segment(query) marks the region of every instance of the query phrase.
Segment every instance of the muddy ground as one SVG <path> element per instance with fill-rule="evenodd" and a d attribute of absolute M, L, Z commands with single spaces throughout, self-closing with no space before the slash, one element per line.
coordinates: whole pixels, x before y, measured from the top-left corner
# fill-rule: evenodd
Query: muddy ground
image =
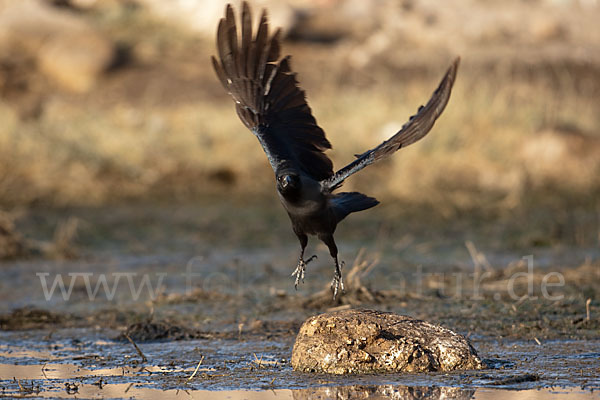
<path fill-rule="evenodd" d="M 419 392 L 413 398 L 449 396 L 463 399 L 483 389 L 532 389 L 561 387 L 591 396 L 600 387 L 599 254 L 595 245 L 574 246 L 567 240 L 553 246 L 531 245 L 525 234 L 505 220 L 478 224 L 464 220 L 446 221 L 403 213 L 388 205 L 348 220 L 340 227 L 337 238 L 345 267 L 347 292 L 334 302 L 328 289 L 333 270 L 325 248 L 311 241 L 309 249 L 320 257 L 308 266 L 306 281 L 295 292 L 290 274 L 297 255 L 296 240 L 281 209 L 257 204 L 221 200 L 186 206 L 121 206 L 112 208 L 30 212 L 17 224 L 24 236 L 38 243 L 52 243 L 58 223 L 66 218 L 79 220 L 77 233 L 70 243 L 70 258 L 52 259 L 36 254 L 2 263 L 0 376 L 1 395 L 66 397 L 78 392 L 80 397 L 146 397 L 155 391 L 171 397 L 179 390 L 289 390 L 295 399 L 332 395 L 305 389 L 322 387 L 346 397 L 352 393 Z M 301 322 L 321 311 L 348 307 L 363 307 L 392 311 L 438 323 L 468 336 L 490 368 L 482 371 L 415 375 L 378 375 L 339 377 L 294 373 L 289 364 L 293 342 Z M 50 291 L 57 278 L 63 280 L 65 293 L 58 284 Z"/>

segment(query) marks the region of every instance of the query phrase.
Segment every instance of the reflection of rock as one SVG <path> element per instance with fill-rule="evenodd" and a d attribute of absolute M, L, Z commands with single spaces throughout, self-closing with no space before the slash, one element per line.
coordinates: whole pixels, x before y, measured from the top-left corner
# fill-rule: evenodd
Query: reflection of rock
<path fill-rule="evenodd" d="M 333 398 L 338 400 L 376 398 L 417 400 L 418 399 L 471 399 L 476 390 L 472 389 L 467 389 L 452 387 L 414 387 L 391 385 L 374 386 L 352 385 L 354 386 L 327 387 L 293 390 L 293 398 L 296 400 L 305 400 Z"/>
<path fill-rule="evenodd" d="M 483 368 L 483 364 L 466 338 L 445 328 L 405 316 L 369 310 L 345 310 L 337 312 L 323 314 L 309 318 L 301 327 L 294 346 L 291 363 L 294 369 L 309 372 L 322 372 L 338 374 L 373 372 L 411 372 L 446 371 Z"/>
<path fill-rule="evenodd" d="M 22 58 L 32 59 L 43 74 L 65 89 L 80 92 L 90 89 L 100 74 L 110 67 L 117 52 L 114 44 L 74 14 L 53 7 L 39 0 L 23 0 L 21 1 L 0 1 L 0 48 L 3 59 Z"/>

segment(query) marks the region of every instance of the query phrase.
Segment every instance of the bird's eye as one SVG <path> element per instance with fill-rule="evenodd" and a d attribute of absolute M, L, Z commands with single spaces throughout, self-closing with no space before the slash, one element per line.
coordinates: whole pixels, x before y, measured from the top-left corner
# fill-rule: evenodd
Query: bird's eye
<path fill-rule="evenodd" d="M 292 175 L 286 174 L 279 177 L 278 180 L 282 187 L 286 187 L 294 182 L 294 178 Z"/>

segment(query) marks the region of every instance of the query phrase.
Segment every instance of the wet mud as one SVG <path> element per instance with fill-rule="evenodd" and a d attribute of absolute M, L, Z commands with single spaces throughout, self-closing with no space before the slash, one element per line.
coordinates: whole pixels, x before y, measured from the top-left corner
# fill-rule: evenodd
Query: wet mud
<path fill-rule="evenodd" d="M 264 238 L 231 235 L 228 241 L 217 238 L 214 231 L 189 224 L 195 213 L 189 210 L 147 211 L 152 218 L 141 226 L 140 219 L 106 223 L 106 218 L 88 214 L 87 224 L 95 229 L 80 232 L 78 244 L 80 256 L 72 259 L 23 258 L 0 263 L 0 397 L 91 398 L 190 398 L 351 398 L 373 396 L 403 398 L 504 398 L 506 390 L 534 391 L 541 398 L 594 398 L 600 391 L 599 252 L 595 247 L 511 248 L 492 234 L 469 245 L 467 236 L 441 235 L 437 238 L 413 232 L 409 239 L 401 232 L 367 236 L 368 240 L 358 241 L 356 231 L 377 231 L 378 217 L 351 223 L 338 234 L 345 261 L 346 293 L 333 302 L 328 286 L 333 272 L 322 247 L 311 248 L 320 258 L 308 269 L 306 280 L 295 292 L 290 275 L 297 251 L 294 235 L 284 236 L 285 219 L 256 218 L 273 225 L 261 227 Z M 358 307 L 389 311 L 439 324 L 467 336 L 489 368 L 475 371 L 411 374 L 370 374 L 337 376 L 293 371 L 290 362 L 293 344 L 302 322 L 317 313 Z M 240 230 L 225 219 L 218 236 Z M 121 213 L 134 219 L 135 211 Z"/>

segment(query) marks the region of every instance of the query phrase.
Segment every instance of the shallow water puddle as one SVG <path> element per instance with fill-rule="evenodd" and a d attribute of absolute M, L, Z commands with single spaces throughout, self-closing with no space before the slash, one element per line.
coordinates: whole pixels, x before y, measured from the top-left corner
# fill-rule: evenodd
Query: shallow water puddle
<path fill-rule="evenodd" d="M 600 395 L 597 392 L 585 391 L 578 389 L 567 388 L 569 389 L 548 389 L 526 390 L 518 391 L 498 390 L 480 389 L 475 392 L 473 399 L 480 400 L 492 400 L 505 399 L 509 398 L 513 400 L 543 400 L 547 399 L 554 400 L 561 400 L 566 399 L 571 400 L 598 399 Z"/>
<path fill-rule="evenodd" d="M 480 353 L 490 366 L 487 370 L 446 373 L 349 375 L 339 376 L 293 372 L 289 362 L 294 336 L 149 342 L 137 343 L 147 360 L 143 361 L 141 356 L 130 343 L 110 340 L 116 332 L 106 330 L 62 329 L 49 334 L 43 331 L 15 332 L 0 332 L 0 397 L 85 398 L 151 398 L 251 399 L 266 398 L 289 399 L 365 398 L 500 399 L 509 397 L 516 399 L 600 399 L 600 341 L 579 341 L 555 340 L 538 344 L 534 341 L 498 342 L 490 339 L 474 342 Z"/>
<path fill-rule="evenodd" d="M 137 368 L 123 367 L 92 369 L 85 368 L 70 364 L 46 364 L 40 365 L 14 365 L 0 364 L 0 377 L 11 377 L 14 379 L 26 380 L 45 379 L 66 379 L 70 377 L 74 377 L 78 378 L 85 377 L 121 377 L 123 376 L 132 377 L 140 375 L 149 375 L 153 373 L 172 373 L 187 372 L 192 373 L 194 369 L 190 368 L 187 369 L 179 368 L 170 369 L 165 367 L 155 366 L 145 366 Z M 200 368 L 199 372 L 211 370 L 206 368 Z M 95 367 L 92 364 L 91 368 Z"/>

